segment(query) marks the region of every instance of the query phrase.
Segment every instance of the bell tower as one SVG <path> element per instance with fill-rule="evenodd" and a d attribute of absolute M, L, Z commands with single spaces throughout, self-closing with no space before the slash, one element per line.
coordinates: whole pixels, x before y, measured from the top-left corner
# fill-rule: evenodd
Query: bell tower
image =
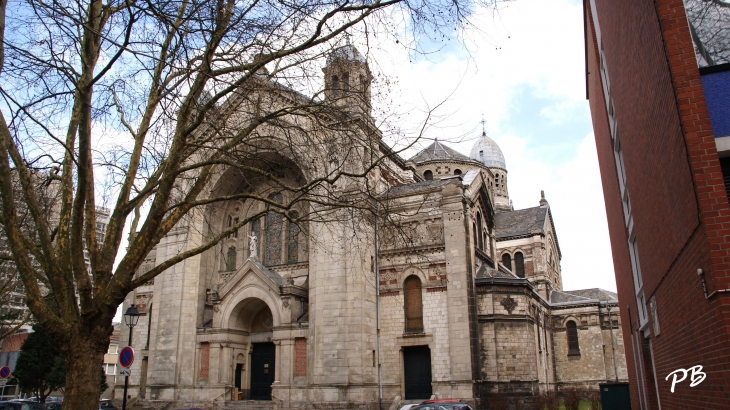
<path fill-rule="evenodd" d="M 325 78 L 325 100 L 351 112 L 359 112 L 369 116 L 371 109 L 371 87 L 372 76 L 365 58 L 355 47 L 349 43 L 344 46 L 334 49 L 327 58 L 323 71 Z"/>

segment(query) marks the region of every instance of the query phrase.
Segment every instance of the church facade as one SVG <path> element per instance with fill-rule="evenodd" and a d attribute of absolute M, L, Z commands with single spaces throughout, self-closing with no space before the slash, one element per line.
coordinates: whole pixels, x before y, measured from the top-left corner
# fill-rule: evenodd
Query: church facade
<path fill-rule="evenodd" d="M 240 400 L 259 400 L 277 408 L 387 408 L 397 401 L 426 399 L 433 397 L 462 399 L 479 408 L 488 408 L 489 395 L 498 392 L 525 396 L 572 387 L 598 389 L 598 383 L 628 380 L 616 294 L 602 289 L 563 291 L 560 265 L 561 253 L 550 206 L 543 195 L 533 208 L 514 210 L 509 199 L 506 161 L 498 145 L 484 133 L 467 156 L 437 141 L 407 160 L 392 154 L 379 138 L 375 146 L 386 158 L 366 175 L 366 184 L 387 207 L 387 215 L 370 219 L 311 220 L 304 225 L 279 213 L 267 212 L 264 204 L 232 201 L 215 205 L 204 215 L 172 230 L 146 259 L 141 272 L 250 215 L 263 215 L 202 254 L 174 266 L 128 296 L 124 308 L 133 302 L 144 315 L 134 330 L 133 346 L 137 356 L 130 378 L 130 396 L 145 400 L 173 401 L 179 403 L 221 403 Z M 361 90 L 358 115 L 369 115 L 369 71 L 364 57 L 349 44 L 332 53 L 324 70 L 327 90 Z M 315 175 L 313 152 L 289 153 L 284 148 L 269 157 L 282 181 L 300 182 Z M 210 190 L 230 192 L 244 185 L 279 204 L 289 194 L 250 179 L 244 184 L 237 170 L 222 170 Z M 313 209 L 300 204 L 293 215 L 305 215 Z M 126 327 L 119 339 L 127 341 Z"/>

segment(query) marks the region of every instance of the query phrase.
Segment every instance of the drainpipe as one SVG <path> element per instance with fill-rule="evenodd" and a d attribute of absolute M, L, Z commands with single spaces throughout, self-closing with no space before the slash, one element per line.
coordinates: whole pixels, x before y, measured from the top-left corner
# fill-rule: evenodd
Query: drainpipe
<path fill-rule="evenodd" d="M 612 346 L 612 354 L 614 370 L 615 380 L 617 383 L 618 381 L 617 367 L 615 355 L 614 338 L 612 322 L 611 315 L 611 306 L 607 304 L 608 315 L 610 326 L 610 330 Z"/>
<path fill-rule="evenodd" d="M 375 222 L 374 226 L 375 228 L 375 233 L 374 237 L 375 241 L 375 261 L 374 265 L 376 280 L 376 319 L 377 351 L 378 390 L 379 410 L 382 410 L 382 398 L 383 394 L 382 383 L 382 373 L 381 350 L 381 328 L 379 302 L 379 286 L 380 282 L 379 267 L 379 227 L 378 223 L 379 217 L 379 202 L 376 207 Z"/>

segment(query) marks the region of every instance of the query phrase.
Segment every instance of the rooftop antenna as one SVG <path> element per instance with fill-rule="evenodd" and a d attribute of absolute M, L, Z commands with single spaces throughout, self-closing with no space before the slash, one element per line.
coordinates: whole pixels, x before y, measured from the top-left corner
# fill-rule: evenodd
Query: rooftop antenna
<path fill-rule="evenodd" d="M 482 114 L 482 120 L 480 121 L 482 125 L 483 133 L 483 134 L 481 135 L 486 136 L 486 135 L 485 127 L 486 121 L 484 118 L 484 114 Z"/>

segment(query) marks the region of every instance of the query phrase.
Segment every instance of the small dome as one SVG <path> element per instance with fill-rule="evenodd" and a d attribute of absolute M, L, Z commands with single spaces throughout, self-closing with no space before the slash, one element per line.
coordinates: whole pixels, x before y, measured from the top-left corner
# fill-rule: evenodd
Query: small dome
<path fill-rule="evenodd" d="M 362 62 L 366 62 L 365 58 L 357 49 L 357 48 L 350 44 L 345 45 L 335 49 L 328 55 L 326 61 L 326 65 L 328 66 L 338 59 L 342 59 L 352 61 Z"/>
<path fill-rule="evenodd" d="M 490 168 L 497 168 L 506 169 L 506 164 L 504 156 L 496 142 L 483 133 L 479 140 L 475 144 L 472 149 L 470 154 L 470 158 L 478 161 Z"/>

